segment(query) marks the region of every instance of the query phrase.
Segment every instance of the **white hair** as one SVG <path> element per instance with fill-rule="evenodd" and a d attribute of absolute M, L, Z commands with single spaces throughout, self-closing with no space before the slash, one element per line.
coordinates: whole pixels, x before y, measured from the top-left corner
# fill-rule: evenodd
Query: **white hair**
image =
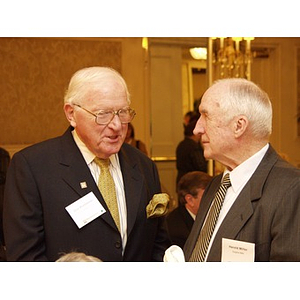
<path fill-rule="evenodd" d="M 221 88 L 222 93 L 219 95 L 218 100 L 220 107 L 224 113 L 224 122 L 231 120 L 234 117 L 240 115 L 245 115 L 249 121 L 250 129 L 255 137 L 262 138 L 268 138 L 272 131 L 272 105 L 268 95 L 259 86 L 252 82 L 241 78 L 231 78 L 227 79 L 222 79 L 215 82 L 211 88 Z"/>
<path fill-rule="evenodd" d="M 95 90 L 101 90 L 101 86 L 105 86 L 107 78 L 115 78 L 123 86 L 126 93 L 127 97 L 128 104 L 130 104 L 130 95 L 125 81 L 121 75 L 115 70 L 111 68 L 105 67 L 89 67 L 80 70 L 75 73 L 72 77 L 70 81 L 69 85 L 64 98 L 64 103 L 77 104 L 86 98 L 89 93 Z"/>

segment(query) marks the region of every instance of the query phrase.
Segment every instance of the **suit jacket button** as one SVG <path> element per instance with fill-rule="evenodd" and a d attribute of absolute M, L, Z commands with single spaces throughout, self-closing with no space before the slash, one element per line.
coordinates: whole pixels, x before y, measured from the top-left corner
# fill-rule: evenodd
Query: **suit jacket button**
<path fill-rule="evenodd" d="M 121 248 L 121 244 L 118 240 L 115 244 L 115 246 L 117 249 Z"/>

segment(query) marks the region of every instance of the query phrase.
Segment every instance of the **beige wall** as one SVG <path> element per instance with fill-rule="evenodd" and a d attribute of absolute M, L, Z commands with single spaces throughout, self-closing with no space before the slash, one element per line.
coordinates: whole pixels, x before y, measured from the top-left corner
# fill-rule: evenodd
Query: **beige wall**
<path fill-rule="evenodd" d="M 297 83 L 297 67 L 299 63 L 297 60 L 297 49 L 300 48 L 300 38 L 256 38 L 253 44 L 254 47 L 269 49 L 269 58 L 254 59 L 252 70 L 252 75 L 251 79 L 260 85 L 269 95 L 271 99 L 273 107 L 273 133 L 271 137 L 271 142 L 277 151 L 285 155 L 290 162 L 296 166 L 300 167 L 300 138 L 297 132 L 297 104 L 300 99 L 298 99 L 298 90 L 300 87 Z"/>
<path fill-rule="evenodd" d="M 1 94 L 0 99 L 1 103 L 0 110 L 0 128 L 2 128 L 0 139 L 0 144 L 12 152 L 24 145 L 32 144 L 63 133 L 68 125 L 63 112 L 63 97 L 71 75 L 80 68 L 96 65 L 110 66 L 122 72 L 122 42 L 117 40 L 70 39 L 54 38 L 0 38 L 0 86 Z"/>
<path fill-rule="evenodd" d="M 149 100 L 147 96 L 147 90 L 146 86 L 147 78 L 147 69 L 146 54 L 142 46 L 142 38 L 122 38 L 122 73 L 128 85 L 129 90 L 131 94 L 132 107 L 136 110 L 137 114 L 135 118 L 132 123 L 135 129 L 135 135 L 146 143 L 148 152 L 149 154 L 150 148 L 150 131 L 149 126 L 146 125 L 150 123 L 149 106 Z"/>

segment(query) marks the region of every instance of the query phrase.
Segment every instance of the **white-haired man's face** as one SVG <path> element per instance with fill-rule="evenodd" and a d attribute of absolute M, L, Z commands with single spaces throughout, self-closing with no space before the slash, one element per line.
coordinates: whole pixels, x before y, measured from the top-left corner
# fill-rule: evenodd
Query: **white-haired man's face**
<path fill-rule="evenodd" d="M 101 89 L 94 88 L 80 103 L 80 107 L 68 104 L 65 107 L 66 114 L 71 124 L 75 129 L 79 137 L 89 149 L 92 152 L 99 158 L 107 158 L 113 154 L 117 153 L 120 149 L 125 139 L 128 125 L 129 124 L 122 124 L 117 114 L 113 118 L 107 125 L 100 125 L 96 123 L 94 115 L 86 111 L 87 110 L 95 114 L 102 110 L 110 110 L 117 111 L 125 108 L 129 108 L 126 92 L 121 83 L 113 77 L 110 77 L 106 81 L 104 86 L 101 82 Z"/>

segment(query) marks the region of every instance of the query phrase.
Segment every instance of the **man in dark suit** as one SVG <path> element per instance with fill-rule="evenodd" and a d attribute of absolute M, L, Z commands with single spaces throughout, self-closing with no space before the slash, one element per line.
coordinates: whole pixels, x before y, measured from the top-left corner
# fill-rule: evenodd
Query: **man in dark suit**
<path fill-rule="evenodd" d="M 62 136 L 45 141 L 23 150 L 13 156 L 7 176 L 4 204 L 4 230 L 7 252 L 7 260 L 12 261 L 56 261 L 62 254 L 77 251 L 96 257 L 104 261 L 161 261 L 165 250 L 170 245 L 165 227 L 164 211 L 155 212 L 155 205 L 151 205 L 153 196 L 157 200 L 161 194 L 160 182 L 155 164 L 138 150 L 124 143 L 128 124 L 136 114 L 130 107 L 130 99 L 125 81 L 117 72 L 108 68 L 92 67 L 76 71 L 70 82 L 65 98 L 64 111 L 71 126 Z M 109 158 L 109 172 L 113 178 L 119 221 L 114 221 L 113 215 L 97 185 L 103 177 L 102 170 L 97 164 L 96 159 L 103 161 Z"/>
<path fill-rule="evenodd" d="M 204 193 L 196 220 L 184 248 L 185 257 L 186 261 L 198 261 L 200 245 L 197 241 L 201 231 L 206 227 L 206 219 L 216 192 L 224 175 L 229 174 L 231 185 L 227 190 L 223 204 L 207 248 L 204 261 L 252 261 L 300 261 L 300 170 L 294 167 L 280 157 L 269 143 L 272 125 L 272 108 L 268 95 L 253 83 L 244 79 L 225 79 L 217 82 L 208 89 L 202 99 L 199 109 L 201 115 L 194 130 L 195 134 L 201 136 L 205 158 L 219 160 L 226 168 L 224 173 L 214 178 Z M 247 252 L 255 254 L 248 256 Z"/>
<path fill-rule="evenodd" d="M 189 235 L 191 230 L 200 205 L 201 199 L 205 189 L 213 177 L 204 172 L 198 171 L 193 172 L 189 172 L 182 177 L 181 178 L 178 184 L 177 191 L 179 204 L 177 208 L 176 208 L 167 215 L 167 224 L 169 235 L 173 244 L 183 247 Z"/>

